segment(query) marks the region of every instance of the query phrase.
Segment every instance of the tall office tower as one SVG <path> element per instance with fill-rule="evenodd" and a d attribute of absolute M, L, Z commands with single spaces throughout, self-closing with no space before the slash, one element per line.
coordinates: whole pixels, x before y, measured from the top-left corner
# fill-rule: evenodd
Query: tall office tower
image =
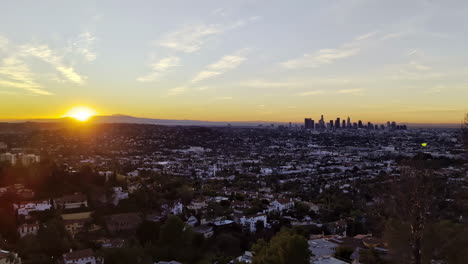
<path fill-rule="evenodd" d="M 382 130 L 386 129 L 385 128 L 385 127 L 382 123 L 380 126 L 381 131 Z"/>
<path fill-rule="evenodd" d="M 292 123 L 290 121 L 289 123 L 289 129 L 293 128 L 292 127 Z"/>
<path fill-rule="evenodd" d="M 362 128 L 363 126 L 362 122 L 360 119 L 358 122 L 358 128 Z"/>
<path fill-rule="evenodd" d="M 340 127 L 340 118 L 337 118 L 335 122 L 335 129 L 339 129 Z"/>
<path fill-rule="evenodd" d="M 334 121 L 332 120 L 329 121 L 329 125 L 330 127 L 328 128 L 333 129 L 334 127 Z"/>
<path fill-rule="evenodd" d="M 311 120 L 311 129 L 315 129 L 315 121 L 313 120 Z"/>
<path fill-rule="evenodd" d="M 379 127 L 378 124 L 375 124 L 374 126 L 374 130 L 378 130 Z"/>
<path fill-rule="evenodd" d="M 323 115 L 321 115 L 321 119 L 319 121 L 318 128 L 321 129 L 325 129 L 325 124 Z"/>
<path fill-rule="evenodd" d="M 342 120 L 342 127 L 343 129 L 346 128 L 346 121 L 344 120 Z"/>
<path fill-rule="evenodd" d="M 396 129 L 396 123 L 394 120 L 391 124 L 391 128 L 394 129 Z"/>
<path fill-rule="evenodd" d="M 391 122 L 387 121 L 387 129 L 390 129 L 390 123 Z"/>
<path fill-rule="evenodd" d="M 367 123 L 367 128 L 369 129 L 373 129 L 373 124 L 370 122 Z"/>
<path fill-rule="evenodd" d="M 351 128 L 352 124 L 351 126 L 351 120 L 349 116 L 348 115 L 347 122 L 347 128 Z"/>
<path fill-rule="evenodd" d="M 313 120 L 310 118 L 305 118 L 305 119 L 304 123 L 305 122 L 304 126 L 305 124 L 305 129 L 313 129 Z"/>
<path fill-rule="evenodd" d="M 355 129 L 358 128 L 358 124 L 355 122 L 354 122 L 352 127 Z"/>

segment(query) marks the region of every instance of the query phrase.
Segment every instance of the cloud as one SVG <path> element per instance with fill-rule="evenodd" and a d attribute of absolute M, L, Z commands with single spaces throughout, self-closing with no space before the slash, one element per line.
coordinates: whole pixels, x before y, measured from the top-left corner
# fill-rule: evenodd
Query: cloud
<path fill-rule="evenodd" d="M 0 87 L 5 87 L 18 88 L 26 90 L 34 94 L 41 95 L 52 95 L 53 93 L 40 89 L 38 85 L 29 83 L 16 82 L 12 81 L 8 81 L 0 79 Z"/>
<path fill-rule="evenodd" d="M 251 17 L 247 19 L 242 19 L 235 22 L 231 24 L 224 25 L 214 24 L 209 25 L 205 24 L 200 24 L 187 26 L 178 31 L 172 32 L 166 35 L 157 43 L 161 46 L 181 52 L 188 53 L 192 53 L 198 51 L 203 46 L 205 42 L 208 37 L 216 35 L 221 34 L 227 31 L 232 30 L 245 25 L 248 23 L 259 19 L 259 17 Z"/>
<path fill-rule="evenodd" d="M 137 81 L 142 82 L 149 82 L 154 81 L 161 77 L 171 68 L 181 66 L 179 65 L 180 59 L 181 58 L 173 56 L 169 56 L 169 57 L 164 58 L 154 62 L 150 64 L 150 67 L 152 71 L 148 74 L 137 78 Z"/>
<path fill-rule="evenodd" d="M 365 89 L 357 88 L 353 88 L 355 89 L 344 89 L 336 91 L 336 93 L 340 94 L 344 94 L 359 95 L 363 95 L 365 91 Z"/>
<path fill-rule="evenodd" d="M 291 69 L 302 68 L 310 68 L 319 67 L 323 65 L 334 63 L 335 61 L 356 55 L 360 50 L 357 48 L 341 48 L 337 49 L 322 49 L 318 51 L 313 54 L 305 54 L 302 58 L 294 59 L 281 63 L 283 67 Z"/>
<path fill-rule="evenodd" d="M 304 68 L 314 68 L 333 63 L 340 60 L 357 55 L 360 52 L 362 43 L 368 40 L 376 34 L 376 32 L 371 32 L 357 37 L 351 42 L 345 44 L 338 48 L 331 48 L 321 49 L 311 54 L 305 54 L 301 57 L 296 59 L 292 59 L 285 62 L 281 63 L 282 66 L 289 69 Z"/>
<path fill-rule="evenodd" d="M 368 39 L 375 35 L 376 35 L 377 31 L 375 31 L 373 32 L 367 33 L 363 35 L 361 35 L 355 38 L 356 41 L 360 41 Z"/>
<path fill-rule="evenodd" d="M 84 77 L 75 72 L 74 68 L 70 66 L 65 65 L 63 61 L 63 57 L 56 54 L 57 53 L 46 45 L 39 45 L 37 46 L 28 44 L 20 46 L 20 50 L 19 54 L 24 57 L 29 56 L 35 57 L 51 65 L 67 79 L 72 82 L 79 84 L 84 83 L 85 79 Z"/>
<path fill-rule="evenodd" d="M 241 84 L 241 85 L 249 87 L 262 88 L 268 88 L 287 87 L 294 87 L 300 85 L 299 83 L 293 82 L 280 82 L 264 80 L 249 80 L 249 81 L 242 83 Z"/>
<path fill-rule="evenodd" d="M 230 70 L 232 70 L 240 66 L 247 58 L 241 55 L 225 55 L 218 61 L 210 65 L 204 70 L 200 72 L 192 79 L 191 83 L 196 83 L 225 73 Z"/>
<path fill-rule="evenodd" d="M 320 94 L 324 94 L 324 91 L 320 90 L 311 90 L 313 91 L 308 91 L 300 93 L 299 93 L 296 95 L 305 96 L 316 95 Z"/>
<path fill-rule="evenodd" d="M 0 51 L 6 51 L 8 49 L 9 41 L 7 38 L 1 35 L 0 36 Z"/>
<path fill-rule="evenodd" d="M 409 64 L 410 67 L 419 71 L 427 71 L 432 69 L 431 67 L 421 64 L 415 61 L 410 61 Z"/>
<path fill-rule="evenodd" d="M 187 27 L 179 31 L 174 32 L 167 35 L 161 40 L 160 45 L 164 47 L 187 53 L 191 53 L 199 50 L 208 36 L 218 34 L 222 32 L 217 26 L 213 25 L 197 25 Z"/>
<path fill-rule="evenodd" d="M 178 87 L 170 89 L 168 93 L 169 96 L 177 95 L 185 92 L 186 91 L 186 87 L 180 86 L 182 87 Z"/>
<path fill-rule="evenodd" d="M 86 61 L 91 62 L 95 60 L 97 56 L 95 52 L 91 50 L 93 49 L 92 48 L 96 38 L 95 37 L 92 33 L 88 32 L 82 32 L 78 37 L 71 45 L 71 50 L 76 52 L 77 53 L 82 55 Z"/>
<path fill-rule="evenodd" d="M 14 56 L 3 59 L 0 65 L 0 75 L 9 80 L 0 79 L 0 87 L 6 87 L 17 88 L 26 90 L 34 94 L 43 95 L 52 95 L 52 93 L 42 90 L 40 85 L 35 81 L 35 76 L 26 64 L 20 59 Z"/>

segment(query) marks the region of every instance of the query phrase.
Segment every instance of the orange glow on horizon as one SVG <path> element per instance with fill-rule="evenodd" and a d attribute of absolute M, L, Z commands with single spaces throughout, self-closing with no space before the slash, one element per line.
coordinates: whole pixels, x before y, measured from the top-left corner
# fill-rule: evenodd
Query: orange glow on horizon
<path fill-rule="evenodd" d="M 74 107 L 68 111 L 65 115 L 65 117 L 69 117 L 81 122 L 85 122 L 89 120 L 91 117 L 96 115 L 97 113 L 95 110 L 89 107 L 83 106 L 76 106 L 78 107 Z"/>

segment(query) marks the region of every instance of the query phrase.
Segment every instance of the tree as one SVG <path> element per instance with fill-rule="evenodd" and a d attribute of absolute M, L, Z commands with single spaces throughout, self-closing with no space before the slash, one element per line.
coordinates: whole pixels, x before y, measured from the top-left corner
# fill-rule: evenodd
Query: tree
<path fill-rule="evenodd" d="M 261 238 L 252 248 L 254 253 L 253 264 L 286 264 L 290 263 L 301 264 L 309 264 L 311 253 L 309 250 L 307 240 L 303 237 L 294 233 L 287 229 L 283 229 L 273 237 L 268 244 Z"/>
<path fill-rule="evenodd" d="M 411 259 L 406 259 L 405 262 L 410 262 L 416 264 L 421 264 L 423 259 L 422 251 L 423 247 L 423 239 L 429 219 L 434 198 L 434 181 L 433 174 L 430 170 L 414 169 L 406 169 L 402 171 L 400 179 L 396 179 L 393 186 L 390 199 L 391 219 L 387 224 L 386 235 L 390 242 L 390 247 L 394 248 L 395 256 L 402 257 L 407 256 Z"/>
<path fill-rule="evenodd" d="M 337 258 L 346 260 L 350 261 L 351 260 L 351 256 L 354 250 L 348 247 L 342 246 L 340 246 L 335 249 L 335 254 L 334 254 Z"/>
<path fill-rule="evenodd" d="M 153 263 L 151 256 L 145 252 L 144 248 L 138 247 L 137 245 L 133 247 L 115 248 L 107 249 L 103 250 L 102 254 L 104 255 L 104 259 L 106 264 L 125 264 L 129 263 L 142 264 L 149 264 Z"/>
<path fill-rule="evenodd" d="M 138 227 L 136 231 L 136 236 L 141 244 L 144 245 L 148 243 L 155 244 L 156 244 L 159 238 L 160 225 L 158 222 L 148 221 L 143 221 Z"/>
<path fill-rule="evenodd" d="M 370 249 L 368 250 L 360 250 L 359 253 L 359 263 L 366 264 L 384 264 L 388 263 L 388 262 L 382 259 L 379 254 L 375 249 Z"/>

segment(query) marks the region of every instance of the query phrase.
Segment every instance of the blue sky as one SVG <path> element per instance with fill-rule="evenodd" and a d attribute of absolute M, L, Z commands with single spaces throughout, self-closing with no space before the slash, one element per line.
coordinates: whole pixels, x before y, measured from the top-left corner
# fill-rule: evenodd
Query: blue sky
<path fill-rule="evenodd" d="M 468 53 L 466 49 L 468 42 L 468 1 L 381 1 L 359 0 L 335 1 L 240 1 L 4 1 L 0 18 L 0 118 L 56 117 L 75 105 L 87 105 L 101 114 L 119 113 L 147 117 L 180 119 L 301 121 L 305 116 L 317 118 L 321 113 L 331 118 L 350 116 L 379 123 L 391 119 L 406 122 L 458 122 L 468 110 Z"/>

